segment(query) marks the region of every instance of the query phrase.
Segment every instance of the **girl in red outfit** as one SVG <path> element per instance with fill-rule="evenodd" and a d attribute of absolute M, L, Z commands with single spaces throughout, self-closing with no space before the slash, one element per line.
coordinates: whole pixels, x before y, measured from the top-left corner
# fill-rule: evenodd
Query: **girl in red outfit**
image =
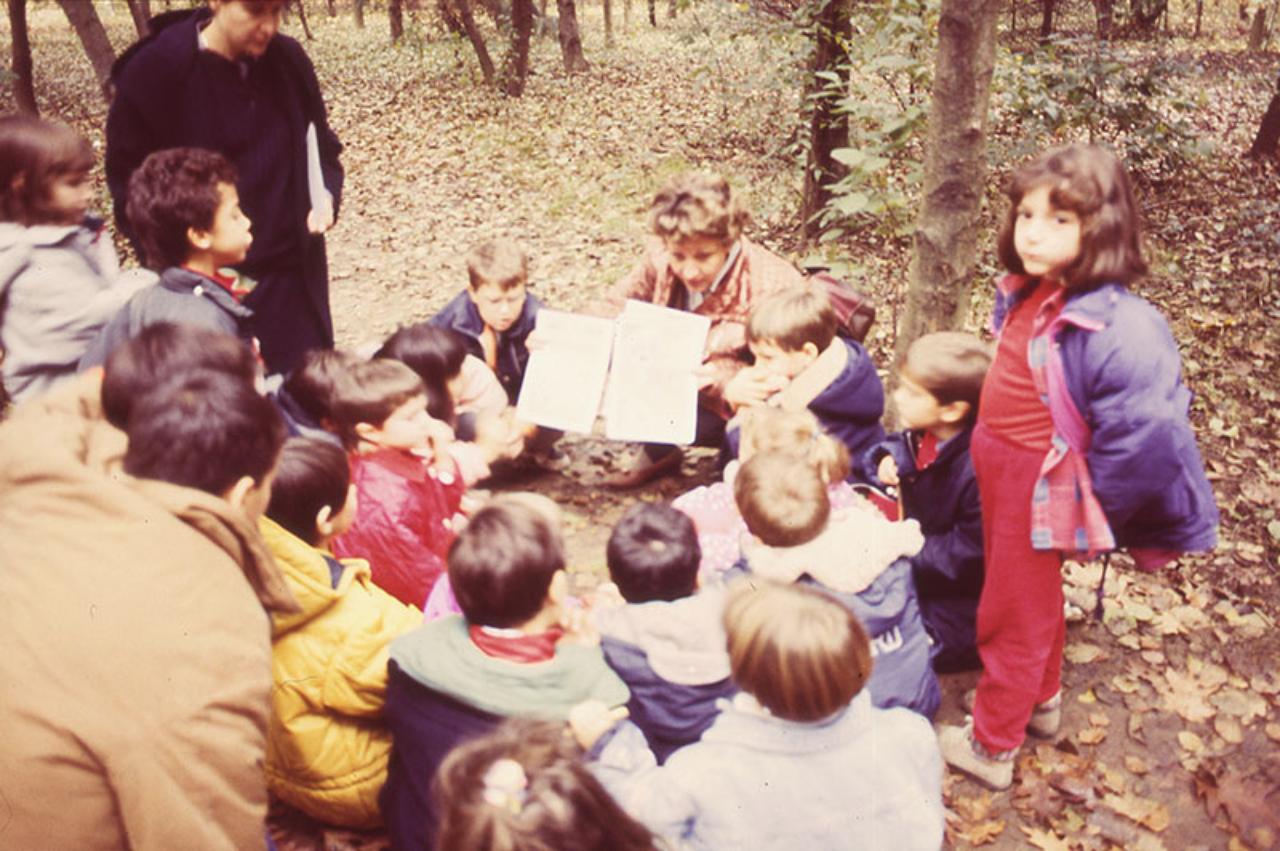
<path fill-rule="evenodd" d="M 1063 555 L 1128 547 L 1140 566 L 1157 567 L 1177 552 L 1210 548 L 1214 544 L 1217 514 L 1186 416 L 1190 395 L 1182 384 L 1177 348 L 1162 317 L 1145 301 L 1127 292 L 1124 286 L 1147 271 L 1139 243 L 1138 215 L 1127 176 L 1115 155 L 1098 147 L 1079 145 L 1047 151 L 1015 172 L 1008 190 L 1011 206 L 999 239 L 999 258 L 1012 274 L 1000 281 L 993 320 L 999 347 L 983 388 L 971 451 L 982 503 L 986 577 L 977 613 L 977 645 L 984 669 L 975 694 L 972 726 L 942 728 L 939 741 L 946 762 L 995 789 L 1012 783 L 1013 759 L 1027 732 L 1047 737 L 1057 733 L 1061 718 L 1061 661 L 1065 631 L 1060 566 Z"/>

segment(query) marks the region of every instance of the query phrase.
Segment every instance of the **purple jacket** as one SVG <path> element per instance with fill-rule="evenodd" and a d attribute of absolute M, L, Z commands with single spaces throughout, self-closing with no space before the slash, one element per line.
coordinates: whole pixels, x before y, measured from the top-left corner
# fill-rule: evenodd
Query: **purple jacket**
<path fill-rule="evenodd" d="M 1166 322 L 1151 304 L 1117 284 L 1107 284 L 1069 296 L 1053 332 L 1054 350 L 1062 369 L 1048 368 L 1050 412 L 1057 432 L 1068 438 L 1083 427 L 1089 478 L 1119 547 L 1193 551 L 1211 550 L 1216 544 L 1218 512 L 1188 418 L 1191 394 L 1182 381 L 1179 350 Z M 1011 307 L 1030 292 L 1029 281 L 1009 276 L 998 291 L 991 327 L 999 331 Z"/>

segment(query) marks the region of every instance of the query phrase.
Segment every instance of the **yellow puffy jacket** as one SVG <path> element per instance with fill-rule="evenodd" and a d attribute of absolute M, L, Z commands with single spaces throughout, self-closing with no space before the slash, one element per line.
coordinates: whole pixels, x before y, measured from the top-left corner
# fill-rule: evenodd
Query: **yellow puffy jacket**
<path fill-rule="evenodd" d="M 369 564 L 360 560 L 343 560 L 344 572 L 334 588 L 326 555 L 267 518 L 261 519 L 262 534 L 303 611 L 273 616 L 273 710 L 268 733 L 266 770 L 269 788 L 281 799 L 317 819 L 330 824 L 364 828 L 381 824 L 376 798 L 385 780 L 391 743 L 389 731 L 379 722 L 384 707 L 389 642 L 422 624 L 420 610 L 402 603 L 371 583 Z"/>

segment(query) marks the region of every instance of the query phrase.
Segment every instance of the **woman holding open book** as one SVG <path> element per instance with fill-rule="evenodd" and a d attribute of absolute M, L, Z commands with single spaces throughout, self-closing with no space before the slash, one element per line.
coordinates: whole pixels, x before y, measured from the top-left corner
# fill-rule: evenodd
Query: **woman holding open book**
<path fill-rule="evenodd" d="M 341 145 L 329 126 L 314 67 L 299 43 L 278 31 L 286 0 L 207 0 L 207 8 L 161 14 L 151 21 L 151 34 L 125 52 L 112 71 L 116 92 L 107 120 L 106 172 L 119 228 L 128 235 L 127 184 L 134 169 L 153 151 L 178 146 L 206 147 L 220 152 L 238 167 L 241 205 L 254 224 L 254 243 L 239 271 L 257 284 L 244 303 L 254 311 L 254 329 L 269 371 L 286 372 L 295 367 L 306 350 L 333 347 L 324 233 L 333 223 L 342 189 Z"/>
<path fill-rule="evenodd" d="M 714 446 L 720 445 L 731 407 L 764 399 L 772 389 L 737 383 L 729 394 L 746 394 L 752 398 L 726 398 L 726 385 L 750 360 L 745 335 L 746 320 L 755 304 L 779 290 L 805 286 L 806 278 L 789 262 L 741 235 L 751 216 L 742 201 L 720 175 L 690 173 L 679 177 L 659 192 L 651 204 L 649 216 L 653 237 L 640 264 L 614 287 L 606 300 L 607 310 L 616 313 L 629 298 L 700 314 L 711 319 L 701 376 L 696 444 Z M 678 470 L 683 455 L 677 445 L 647 444 L 632 466 L 609 482 L 616 487 L 635 487 Z"/>

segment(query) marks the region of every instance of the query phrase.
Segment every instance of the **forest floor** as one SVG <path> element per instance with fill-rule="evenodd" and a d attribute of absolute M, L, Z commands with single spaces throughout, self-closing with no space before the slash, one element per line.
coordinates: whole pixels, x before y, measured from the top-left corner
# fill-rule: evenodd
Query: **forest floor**
<path fill-rule="evenodd" d="M 1200 102 L 1191 119 L 1215 151 L 1156 181 L 1141 182 L 1154 273 L 1139 289 L 1163 308 L 1183 349 L 1188 382 L 1197 394 L 1193 415 L 1222 511 L 1221 546 L 1153 577 L 1120 567 L 1107 574 L 1105 616 L 1069 627 L 1064 678 L 1066 717 L 1058 739 L 1025 747 L 1012 792 L 993 794 L 948 775 L 949 841 L 954 847 L 1199 849 L 1280 847 L 1280 635 L 1275 628 L 1280 612 L 1280 405 L 1280 176 L 1242 157 L 1268 98 L 1279 57 L 1241 52 L 1234 45 L 1168 41 L 1161 49 L 1197 59 L 1199 67 L 1174 83 Z M 345 153 L 347 180 L 341 219 L 329 238 L 334 313 L 341 346 L 356 346 L 430 315 L 466 283 L 463 255 L 470 245 L 499 234 L 520 239 L 530 250 L 535 293 L 552 306 L 574 310 L 622 275 L 640 254 L 647 200 L 665 178 L 691 167 L 717 169 L 748 194 L 756 214 L 752 235 L 776 250 L 803 259 L 798 216 L 799 170 L 792 154 L 800 92 L 793 43 L 755 24 L 742 12 L 700 5 L 652 30 L 637 3 L 625 28 L 618 10 L 618 47 L 604 48 L 599 8 L 581 12 L 591 72 L 566 78 L 553 39 L 535 41 L 528 93 L 516 101 L 484 89 L 469 46 L 413 25 L 400 48 L 387 47 L 385 18 L 372 14 L 367 30 L 356 30 L 348 18 L 329 20 L 311 3 L 312 55 Z M 529 472 L 501 485 L 547 492 L 564 506 L 573 567 L 600 571 L 608 529 L 632 500 L 669 498 L 715 476 L 709 452 L 690 452 L 681 475 L 624 496 L 601 486 L 625 450 L 595 435 L 564 440 L 574 464 L 563 474 Z M 38 7 L 31 20 L 38 91 L 44 113 L 71 121 L 101 146 L 105 112 L 85 62 L 56 9 Z M 874 357 L 887 366 L 909 253 L 908 242 L 865 230 L 823 247 L 824 254 L 857 259 L 857 285 L 877 297 L 882 316 L 867 343 Z M 284 817 L 289 848 L 380 847 L 380 837 L 317 829 Z M 1101 566 L 1068 564 L 1063 574 L 1068 596 L 1090 612 Z M 976 675 L 944 677 L 943 723 L 962 719 L 959 697 Z M 113 7 L 106 20 L 118 51 L 131 40 L 126 13 Z M 0 78 L 0 112 L 13 108 L 8 81 Z M 1007 135 L 1017 123 L 996 111 L 992 125 Z M 976 329 L 987 300 L 978 295 L 969 327 Z M 1011 163 L 993 157 L 992 171 L 1003 175 Z M 993 259 L 989 214 L 984 256 Z"/>

